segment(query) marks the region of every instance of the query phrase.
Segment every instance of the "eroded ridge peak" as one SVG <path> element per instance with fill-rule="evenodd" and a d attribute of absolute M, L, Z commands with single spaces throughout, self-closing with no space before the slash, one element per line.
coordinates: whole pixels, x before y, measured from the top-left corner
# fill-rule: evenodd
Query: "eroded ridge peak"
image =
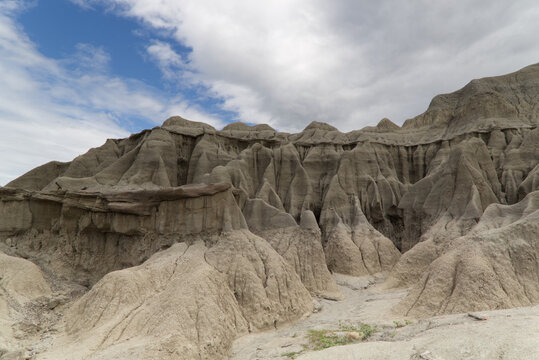
<path fill-rule="evenodd" d="M 324 122 L 312 121 L 304 130 L 304 131 L 311 130 L 333 131 L 339 131 L 337 128 L 329 124 Z"/>
<path fill-rule="evenodd" d="M 207 129 L 214 130 L 215 132 L 216 129 L 210 125 L 202 122 L 198 122 L 185 119 L 180 116 L 173 116 L 166 119 L 162 125 L 163 128 L 172 127 L 182 127 L 202 129 Z"/>
<path fill-rule="evenodd" d="M 272 127 L 267 124 L 258 124 L 250 125 L 246 123 L 242 122 L 234 122 L 225 126 L 222 130 L 225 131 L 229 130 L 230 131 L 276 131 Z"/>
<path fill-rule="evenodd" d="M 389 119 L 388 118 L 384 118 L 380 120 L 376 127 L 378 129 L 382 130 L 386 130 L 390 131 L 392 130 L 396 130 L 400 129 L 400 127 Z"/>

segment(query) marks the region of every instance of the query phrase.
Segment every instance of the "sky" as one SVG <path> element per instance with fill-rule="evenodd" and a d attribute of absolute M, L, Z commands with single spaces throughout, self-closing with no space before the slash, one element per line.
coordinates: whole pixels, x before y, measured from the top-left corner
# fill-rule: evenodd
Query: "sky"
<path fill-rule="evenodd" d="M 269 124 L 280 131 L 299 132 L 312 121 L 328 122 L 343 132 L 373 125 L 386 116 L 398 124 L 425 111 L 431 99 L 437 94 L 455 91 L 475 78 L 505 74 L 539 61 L 539 2 L 532 0 L 404 1 L 328 0 L 226 0 L 0 0 L 0 168 L 0 184 L 4 184 L 31 169 L 52 160 L 68 161 L 111 138 L 118 138 L 159 125 L 170 116 L 179 115 L 190 120 L 206 122 L 218 128 L 234 121 Z"/>

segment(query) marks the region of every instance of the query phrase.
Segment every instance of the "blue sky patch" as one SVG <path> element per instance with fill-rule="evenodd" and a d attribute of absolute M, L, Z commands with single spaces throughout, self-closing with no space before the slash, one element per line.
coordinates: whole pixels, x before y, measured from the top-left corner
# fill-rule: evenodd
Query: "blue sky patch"
<path fill-rule="evenodd" d="M 202 85 L 195 85 L 175 79 L 167 79 L 147 51 L 147 47 L 156 41 L 164 42 L 187 63 L 191 49 L 166 36 L 166 32 L 151 29 L 135 19 L 118 16 L 97 3 L 90 8 L 84 8 L 67 0 L 42 1 L 36 2 L 18 15 L 17 21 L 23 26 L 23 30 L 41 53 L 46 57 L 63 61 L 64 66 L 73 71 L 85 71 L 85 67 L 98 64 L 86 64 L 86 52 L 100 50 L 104 61 L 102 70 L 111 76 L 140 81 L 160 96 L 173 98 L 178 96 L 194 106 L 198 106 L 226 123 L 237 120 L 237 114 L 222 109 L 223 100 L 208 96 L 208 89 Z M 128 119 L 120 119 L 124 128 L 130 131 L 138 131 L 155 125 L 152 121 L 159 123 L 165 119 L 147 119 L 143 116 L 132 116 Z"/>

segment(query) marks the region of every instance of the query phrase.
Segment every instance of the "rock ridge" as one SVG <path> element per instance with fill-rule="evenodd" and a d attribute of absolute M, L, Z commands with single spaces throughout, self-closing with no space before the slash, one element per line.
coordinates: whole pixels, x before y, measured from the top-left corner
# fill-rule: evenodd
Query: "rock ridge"
<path fill-rule="evenodd" d="M 339 300 L 343 297 L 331 273 L 359 276 L 383 272 L 389 275 L 384 287 L 412 287 L 407 297 L 394 309 L 401 315 L 420 317 L 474 310 L 486 310 L 535 304 L 539 303 L 539 200 L 539 63 L 507 75 L 474 80 L 457 92 L 436 96 L 424 113 L 405 122 L 401 128 L 386 118 L 375 127 L 343 133 L 327 123 L 312 122 L 299 134 L 280 133 L 267 125 L 229 124 L 223 129 L 173 116 L 159 126 L 122 139 L 112 139 L 67 163 L 46 163 L 0 188 L 0 263 L 25 268 L 30 277 L 27 287 L 5 287 L 10 296 L 20 296 L 20 303 L 2 305 L 14 314 L 22 302 L 36 302 L 34 294 L 26 290 L 34 285 L 46 296 L 51 296 L 45 276 L 81 286 L 85 294 L 74 299 L 65 317 L 65 333 L 56 338 L 42 359 L 85 358 L 76 347 L 82 342 L 93 358 L 125 358 L 134 354 L 147 358 L 194 359 L 225 358 L 232 339 L 247 332 L 275 328 L 303 317 L 313 308 L 312 297 Z"/>

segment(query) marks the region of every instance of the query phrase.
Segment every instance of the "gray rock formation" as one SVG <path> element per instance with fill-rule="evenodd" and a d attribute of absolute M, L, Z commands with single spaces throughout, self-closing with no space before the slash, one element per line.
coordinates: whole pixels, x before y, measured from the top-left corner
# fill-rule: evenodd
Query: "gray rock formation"
<path fill-rule="evenodd" d="M 78 192 L 30 192 L 25 190 L 4 188 L 0 190 L 2 201 L 0 224 L 0 233 L 11 234 L 11 242 L 19 254 L 29 256 L 42 265 L 54 267 L 54 271 L 69 279 L 86 285 L 94 283 L 110 271 L 140 264 L 154 253 L 175 243 L 202 234 L 211 234 L 247 228 L 245 221 L 235 202 L 229 184 L 187 185 L 182 187 L 152 190 L 144 190 L 104 193 Z"/>
<path fill-rule="evenodd" d="M 343 298 L 330 272 L 354 275 L 390 272 L 386 287 L 413 286 L 411 293 L 395 310 L 417 316 L 538 304 L 539 298 L 538 190 L 539 183 L 539 63 L 509 75 L 475 80 L 456 92 L 435 97 L 426 112 L 405 122 L 402 128 L 385 118 L 376 126 L 344 134 L 329 124 L 313 122 L 298 134 L 281 133 L 266 125 L 229 124 L 222 130 L 173 116 L 160 126 L 123 139 L 112 139 L 67 163 L 52 162 L 36 168 L 0 189 L 0 251 L 31 259 L 48 274 L 92 288 L 71 306 L 66 317 L 67 335 L 57 338 L 48 358 L 73 358 L 78 340 L 95 350 L 95 358 L 111 358 L 143 353 L 145 358 L 224 358 L 233 338 L 247 331 L 269 328 L 300 318 L 311 309 L 311 295 L 335 299 Z"/>
<path fill-rule="evenodd" d="M 25 315 L 28 311 L 27 307 L 40 298 L 52 294 L 51 289 L 38 266 L 27 260 L 18 257 L 8 256 L 0 251 L 0 357 L 4 356 L 7 358 L 19 358 L 19 353 L 20 347 L 16 339 L 23 334 L 18 328 Z"/>
<path fill-rule="evenodd" d="M 128 358 L 135 352 L 148 358 L 171 359 L 199 359 L 224 358 L 232 340 L 239 335 L 259 329 L 273 328 L 296 319 L 312 311 L 312 301 L 296 274 L 288 270 L 285 261 L 262 239 L 246 231 L 224 232 L 212 245 L 212 240 L 202 235 L 192 244 L 182 242 L 154 255 L 142 265 L 107 274 L 86 294 L 73 304 L 66 317 L 66 335 L 56 340 L 55 349 L 49 356 L 55 359 L 70 359 L 85 352 L 88 347 L 95 349 L 92 356 L 109 358 L 113 354 L 120 358 Z"/>
<path fill-rule="evenodd" d="M 539 191 L 534 191 L 516 205 L 505 205 L 493 204 L 487 208 L 477 225 L 467 234 L 453 240 L 443 248 L 421 277 L 408 295 L 397 307 L 397 311 L 413 316 L 429 316 L 450 313 L 510 308 L 533 305 L 539 303 Z"/>

